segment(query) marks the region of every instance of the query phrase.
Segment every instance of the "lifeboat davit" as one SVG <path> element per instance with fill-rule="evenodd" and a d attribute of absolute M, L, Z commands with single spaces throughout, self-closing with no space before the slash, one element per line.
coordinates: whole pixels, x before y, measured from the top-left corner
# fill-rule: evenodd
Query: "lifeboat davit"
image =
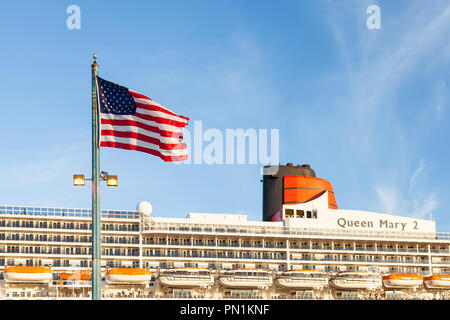
<path fill-rule="evenodd" d="M 202 268 L 195 268 L 184 267 L 180 268 L 173 268 L 165 270 L 159 270 L 159 274 L 158 279 L 161 285 L 168 287 L 177 288 L 205 288 L 212 287 L 214 283 L 214 276 L 210 270 Z"/>
<path fill-rule="evenodd" d="M 112 269 L 107 268 L 107 271 L 105 276 L 105 280 L 107 284 L 144 284 L 148 283 L 151 279 L 151 272 L 148 270 L 140 268 L 110 268 Z"/>
<path fill-rule="evenodd" d="M 392 274 L 384 276 L 383 277 L 383 283 L 386 288 L 414 288 L 420 286 L 423 282 L 423 277 L 419 275 L 415 274 Z"/>
<path fill-rule="evenodd" d="M 450 275 L 449 275 L 435 274 L 437 275 L 432 275 L 424 278 L 424 282 L 427 288 L 432 289 L 446 289 L 450 288 Z"/>
<path fill-rule="evenodd" d="M 254 289 L 265 289 L 271 286 L 273 282 L 272 274 L 268 271 L 263 269 L 235 269 L 226 271 L 220 274 L 218 280 L 221 285 L 226 288 Z"/>
<path fill-rule="evenodd" d="M 81 271 L 79 270 L 72 273 L 67 272 L 59 273 L 60 278 L 64 280 L 91 280 L 91 272 L 88 268 L 88 270 Z"/>
<path fill-rule="evenodd" d="M 41 266 L 13 266 L 9 267 L 5 266 L 4 275 L 4 279 L 6 283 L 34 283 L 47 284 L 51 283 L 52 279 L 52 271 L 50 268 Z"/>
<path fill-rule="evenodd" d="M 287 289 L 298 289 L 307 288 L 320 289 L 328 285 L 328 277 L 326 273 L 321 271 L 307 270 L 289 270 L 285 271 L 275 279 L 276 284 L 281 287 Z"/>
<path fill-rule="evenodd" d="M 346 271 L 338 273 L 332 277 L 331 282 L 336 288 L 343 289 L 373 289 L 380 288 L 382 284 L 381 281 L 381 276 L 377 273 L 361 271 Z"/>

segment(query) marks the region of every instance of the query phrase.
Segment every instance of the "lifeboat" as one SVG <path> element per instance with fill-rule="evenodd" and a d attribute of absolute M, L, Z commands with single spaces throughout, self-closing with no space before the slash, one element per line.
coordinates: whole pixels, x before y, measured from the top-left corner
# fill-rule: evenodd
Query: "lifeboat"
<path fill-rule="evenodd" d="M 273 282 L 272 274 L 268 271 L 263 269 L 235 269 L 233 270 L 228 270 L 221 273 L 218 279 L 219 283 L 225 288 L 256 289 L 265 289 L 271 286 Z"/>
<path fill-rule="evenodd" d="M 113 284 L 117 285 L 122 284 L 144 284 L 148 283 L 151 279 L 151 272 L 148 270 L 140 268 L 110 268 L 112 269 L 107 268 L 106 274 L 105 276 L 105 280 L 107 284 Z"/>
<path fill-rule="evenodd" d="M 424 282 L 427 288 L 432 289 L 446 289 L 450 288 L 450 275 L 447 275 L 437 274 L 435 275 L 431 275 L 427 277 L 424 278 Z"/>
<path fill-rule="evenodd" d="M 326 273 L 321 271 L 305 270 L 288 270 L 290 271 L 285 271 L 275 279 L 276 284 L 281 287 L 287 289 L 300 289 L 307 288 L 316 289 L 320 289 L 328 285 L 328 277 Z"/>
<path fill-rule="evenodd" d="M 210 270 L 202 268 L 193 268 L 183 267 L 181 268 L 173 268 L 165 270 L 159 270 L 158 279 L 161 285 L 168 287 L 175 288 L 205 288 L 212 287 L 214 283 L 214 276 Z"/>
<path fill-rule="evenodd" d="M 59 277 L 64 280 L 91 280 L 91 272 L 88 268 L 88 270 L 80 271 L 76 271 L 72 273 L 67 272 L 59 273 Z"/>
<path fill-rule="evenodd" d="M 348 271 L 344 272 L 340 272 L 331 278 L 331 282 L 336 288 L 343 289 L 375 289 L 381 287 L 381 278 L 379 274 L 371 272 L 359 271 Z"/>
<path fill-rule="evenodd" d="M 420 286 L 423 282 L 423 277 L 419 275 L 415 274 L 392 274 L 384 276 L 383 277 L 383 283 L 386 288 L 412 288 Z"/>
<path fill-rule="evenodd" d="M 47 284 L 51 283 L 52 279 L 52 271 L 50 268 L 41 266 L 13 266 L 9 267 L 5 266 L 4 274 L 4 278 L 5 282 L 10 283 L 34 283 Z"/>

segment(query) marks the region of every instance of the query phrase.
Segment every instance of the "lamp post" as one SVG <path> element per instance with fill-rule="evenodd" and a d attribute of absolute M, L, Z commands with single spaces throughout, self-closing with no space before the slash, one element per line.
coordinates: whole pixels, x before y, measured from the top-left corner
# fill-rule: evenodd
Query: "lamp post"
<path fill-rule="evenodd" d="M 99 172 L 99 113 L 97 97 L 97 83 L 96 79 L 98 70 L 97 55 L 93 55 L 94 60 L 91 66 L 92 74 L 92 179 L 85 179 L 83 174 L 77 174 L 73 175 L 73 182 L 74 186 L 85 186 L 85 180 L 92 180 L 92 271 L 91 275 L 92 285 L 92 300 L 101 300 L 101 224 L 100 220 L 101 216 L 100 203 L 100 181 L 107 181 L 107 186 L 118 186 L 118 179 L 117 175 L 109 175 L 106 171 Z"/>
<path fill-rule="evenodd" d="M 93 197 L 92 220 L 92 271 L 91 275 L 92 285 L 92 300 L 101 300 L 101 236 L 100 209 L 99 192 L 95 196 L 94 179 L 86 179 L 83 174 L 73 174 L 73 186 L 85 186 L 85 180 L 92 181 L 93 187 Z M 98 182 L 102 181 L 106 181 L 107 186 L 118 186 L 118 175 L 111 175 L 106 172 L 100 172 Z M 94 204 L 98 205 L 94 209 Z"/>
<path fill-rule="evenodd" d="M 92 74 L 92 270 L 93 270 L 91 278 L 92 284 L 92 300 L 101 300 L 101 241 L 100 204 L 99 161 L 99 113 L 97 99 L 97 83 L 96 79 L 98 70 L 97 55 L 93 55 L 94 60 L 91 66 Z"/>

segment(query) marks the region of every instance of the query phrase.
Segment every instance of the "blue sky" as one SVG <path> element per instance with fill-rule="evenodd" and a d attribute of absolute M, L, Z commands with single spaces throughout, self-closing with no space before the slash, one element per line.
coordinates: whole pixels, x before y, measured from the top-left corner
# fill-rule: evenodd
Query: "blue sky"
<path fill-rule="evenodd" d="M 339 208 L 365 210 L 417 217 L 435 217 L 438 231 L 450 231 L 450 216 L 447 209 L 450 196 L 449 141 L 450 2 L 445 1 L 349 1 L 231 1 L 80 1 L 36 2 L 19 0 L 0 4 L 0 79 L 3 122 L 0 127 L 2 182 L 0 186 L 0 204 L 75 207 L 90 207 L 90 187 L 76 188 L 72 186 L 72 173 L 83 173 L 90 177 L 91 154 L 90 65 L 93 52 L 99 55 L 99 76 L 144 94 L 182 115 L 202 121 L 204 129 L 280 129 L 280 162 L 309 163 L 319 176 L 332 182 Z M 120 187 L 102 189 L 102 208 L 133 209 L 140 200 L 152 202 L 154 216 L 183 217 L 189 212 L 246 213 L 252 221 L 262 217 L 262 188 L 259 165 L 174 165 L 143 153 L 109 148 L 101 150 L 101 169 L 119 175 Z M 81 8 L 81 30 L 70 30 L 66 27 L 67 7 L 74 4 Z M 366 8 L 374 3 L 381 8 L 381 30 L 368 30 Z"/>

